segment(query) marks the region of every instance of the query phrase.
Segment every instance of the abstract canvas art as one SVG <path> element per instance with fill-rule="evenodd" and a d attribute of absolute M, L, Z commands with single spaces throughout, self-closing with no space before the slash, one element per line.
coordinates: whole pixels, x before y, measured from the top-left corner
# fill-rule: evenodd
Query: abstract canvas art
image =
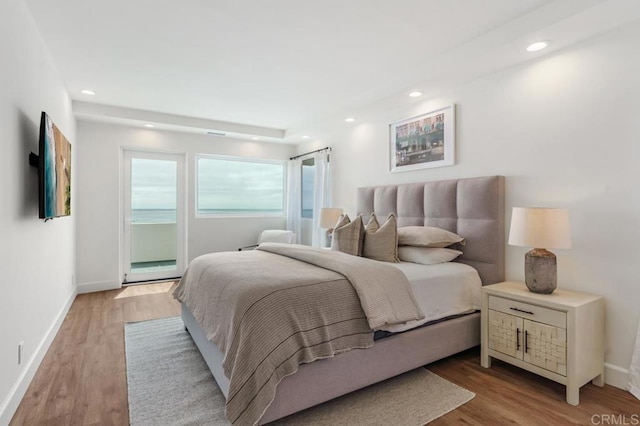
<path fill-rule="evenodd" d="M 41 170 L 44 175 L 44 179 L 42 179 L 44 196 L 44 218 L 50 218 L 70 215 L 71 211 L 71 145 L 62 133 L 49 117 L 47 114 L 43 113 L 42 122 L 43 131 L 41 135 L 42 143 L 41 155 L 43 155 L 44 166 Z"/>

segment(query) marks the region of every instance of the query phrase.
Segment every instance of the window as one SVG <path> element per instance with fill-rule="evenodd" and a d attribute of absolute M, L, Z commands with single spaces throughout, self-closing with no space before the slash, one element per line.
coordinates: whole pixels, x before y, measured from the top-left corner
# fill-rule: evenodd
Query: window
<path fill-rule="evenodd" d="M 309 158 L 302 161 L 302 165 L 301 178 L 302 182 L 301 189 L 302 194 L 301 211 L 301 218 L 313 219 L 314 209 L 315 179 L 315 162 L 314 158 Z M 327 152 L 327 161 L 330 161 L 330 156 Z"/>
<path fill-rule="evenodd" d="M 302 160 L 302 198 L 301 217 L 304 218 L 313 219 L 314 192 L 315 170 L 314 158 Z"/>
<path fill-rule="evenodd" d="M 196 159 L 197 176 L 196 185 L 196 205 L 197 215 L 220 215 L 224 216 L 255 215 L 284 215 L 285 185 L 285 163 L 278 161 L 258 160 L 238 158 L 198 155 Z"/>

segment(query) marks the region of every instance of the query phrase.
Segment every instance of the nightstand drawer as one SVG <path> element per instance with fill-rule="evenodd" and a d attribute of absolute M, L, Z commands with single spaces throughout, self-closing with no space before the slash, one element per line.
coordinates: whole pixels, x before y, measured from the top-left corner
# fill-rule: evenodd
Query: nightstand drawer
<path fill-rule="evenodd" d="M 566 329 L 566 313 L 538 306 L 503 298 L 490 295 L 488 304 L 490 309 L 538 322 Z"/>

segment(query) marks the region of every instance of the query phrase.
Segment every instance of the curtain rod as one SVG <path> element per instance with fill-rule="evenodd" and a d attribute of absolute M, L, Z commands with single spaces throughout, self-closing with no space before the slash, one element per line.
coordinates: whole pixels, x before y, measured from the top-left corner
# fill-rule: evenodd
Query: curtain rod
<path fill-rule="evenodd" d="M 290 157 L 290 160 L 292 160 L 312 154 L 319 152 L 326 151 L 326 150 L 331 151 L 331 147 L 326 147 L 324 148 L 302 154 L 296 156 Z"/>

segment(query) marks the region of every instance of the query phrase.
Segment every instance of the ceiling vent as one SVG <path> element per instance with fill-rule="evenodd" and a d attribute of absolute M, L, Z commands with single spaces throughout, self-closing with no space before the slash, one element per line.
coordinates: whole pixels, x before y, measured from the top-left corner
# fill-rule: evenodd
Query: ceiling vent
<path fill-rule="evenodd" d="M 222 136 L 226 136 L 226 134 L 221 132 L 209 131 L 207 131 L 206 134 L 209 135 Z"/>

